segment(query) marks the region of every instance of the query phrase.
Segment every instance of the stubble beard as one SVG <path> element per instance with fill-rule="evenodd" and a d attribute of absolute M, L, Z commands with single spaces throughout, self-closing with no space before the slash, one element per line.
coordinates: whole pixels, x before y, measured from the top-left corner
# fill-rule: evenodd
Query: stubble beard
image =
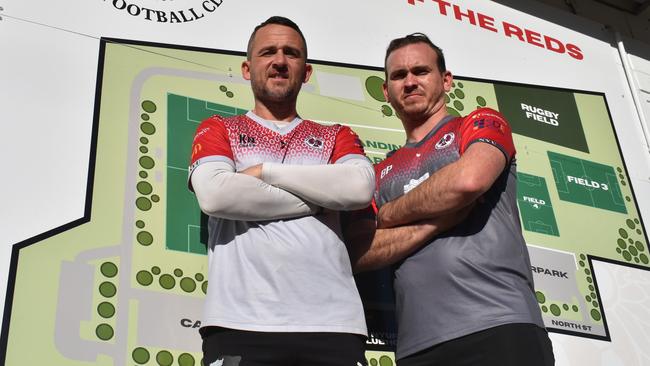
<path fill-rule="evenodd" d="M 425 122 L 442 109 L 446 108 L 444 97 L 443 93 L 438 99 L 438 101 L 433 105 L 426 103 L 422 105 L 414 104 L 405 106 L 403 105 L 399 108 L 395 108 L 396 113 L 403 122 L 412 125 L 418 125 Z"/>
<path fill-rule="evenodd" d="M 251 81 L 251 86 L 255 99 L 267 105 L 280 105 L 293 102 L 295 103 L 300 89 L 300 85 L 289 84 L 283 87 L 270 88 L 265 84 L 269 82 L 268 77 L 258 82 L 254 77 Z"/>
<path fill-rule="evenodd" d="M 297 99 L 297 92 L 295 88 L 289 87 L 283 88 L 279 90 L 271 90 L 263 86 L 255 85 L 251 88 L 253 89 L 253 93 L 256 99 L 264 103 L 277 104 L 285 103 Z"/>
<path fill-rule="evenodd" d="M 411 105 L 409 106 L 400 106 L 400 108 L 395 108 L 397 116 L 401 119 L 403 123 L 411 124 L 412 123 L 416 123 L 423 120 L 427 120 L 429 112 L 427 106 L 421 106 Z"/>

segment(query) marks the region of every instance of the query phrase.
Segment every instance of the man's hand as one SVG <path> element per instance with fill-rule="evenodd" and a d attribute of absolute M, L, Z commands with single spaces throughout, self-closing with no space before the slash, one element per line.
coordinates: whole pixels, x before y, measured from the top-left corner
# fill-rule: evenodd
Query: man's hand
<path fill-rule="evenodd" d="M 433 238 L 449 230 L 467 218 L 469 214 L 475 206 L 475 202 L 461 209 L 435 218 L 427 219 L 401 226 L 389 228 L 375 228 L 374 222 L 370 220 L 363 220 L 349 226 L 345 233 L 345 241 L 349 248 L 354 272 L 359 272 L 378 269 L 395 263 L 407 257 L 424 245 L 430 243 Z"/>
<path fill-rule="evenodd" d="M 258 164 L 249 167 L 239 173 L 248 175 L 254 177 L 258 179 L 262 179 L 262 164 Z"/>
<path fill-rule="evenodd" d="M 424 222 L 429 223 L 429 224 L 434 223 L 437 227 L 437 234 L 442 233 L 451 229 L 466 219 L 471 211 L 477 206 L 477 200 L 467 206 L 455 212 L 445 215 L 439 216 L 435 219 L 424 220 Z"/>

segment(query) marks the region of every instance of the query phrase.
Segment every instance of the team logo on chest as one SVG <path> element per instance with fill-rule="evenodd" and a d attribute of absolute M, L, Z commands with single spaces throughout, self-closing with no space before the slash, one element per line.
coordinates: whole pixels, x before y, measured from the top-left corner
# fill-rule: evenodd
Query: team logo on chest
<path fill-rule="evenodd" d="M 448 132 L 450 133 L 446 133 L 436 144 L 434 148 L 438 150 L 443 149 L 447 147 L 453 142 L 455 138 L 455 134 L 452 132 Z"/>
<path fill-rule="evenodd" d="M 322 150 L 324 146 L 324 143 L 322 139 L 313 135 L 305 139 L 305 141 L 304 141 L 306 145 L 311 147 L 312 148 Z"/>

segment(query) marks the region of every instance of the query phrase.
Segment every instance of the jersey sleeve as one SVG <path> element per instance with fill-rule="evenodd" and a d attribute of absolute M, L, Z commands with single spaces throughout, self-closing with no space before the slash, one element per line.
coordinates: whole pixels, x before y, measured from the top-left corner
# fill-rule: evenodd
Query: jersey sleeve
<path fill-rule="evenodd" d="M 361 141 L 356 133 L 350 128 L 346 126 L 341 126 L 336 136 L 334 149 L 330 161 L 332 163 L 342 162 L 342 158 L 347 158 L 355 155 L 359 155 L 365 158 L 364 150 Z"/>
<path fill-rule="evenodd" d="M 375 215 L 377 215 L 379 211 L 379 207 L 377 203 L 379 196 L 379 191 L 382 175 L 381 177 L 383 166 L 382 162 L 378 163 L 373 166 L 375 173 L 375 188 L 373 193 L 373 197 L 371 201 L 370 207 Z"/>
<path fill-rule="evenodd" d="M 197 128 L 192 145 L 190 164 L 190 171 L 201 163 L 208 161 L 222 161 L 233 162 L 234 159 L 229 140 L 227 131 L 221 119 L 217 116 L 213 116 L 203 121 Z"/>
<path fill-rule="evenodd" d="M 234 158 L 229 139 L 228 132 L 225 127 L 222 119 L 218 116 L 214 116 L 205 120 L 198 126 L 193 140 L 191 152 L 190 163 L 188 171 L 188 185 L 191 191 L 192 189 L 190 177 L 195 168 L 201 164 L 206 162 L 217 161 L 228 163 L 234 167 Z"/>
<path fill-rule="evenodd" d="M 462 155 L 472 143 L 479 142 L 488 143 L 500 149 L 505 156 L 507 161 L 510 161 L 516 153 L 512 136 L 511 127 L 501 113 L 489 108 L 482 108 L 477 110 L 465 117 L 460 127 L 461 134 L 460 149 Z"/>

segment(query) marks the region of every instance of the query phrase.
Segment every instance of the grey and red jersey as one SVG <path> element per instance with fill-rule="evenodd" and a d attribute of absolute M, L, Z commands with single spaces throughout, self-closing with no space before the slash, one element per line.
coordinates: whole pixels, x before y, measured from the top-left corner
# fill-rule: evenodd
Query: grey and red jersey
<path fill-rule="evenodd" d="M 324 210 L 321 214 L 281 220 L 259 221 L 240 221 L 209 217 L 208 278 L 209 282 L 202 325 L 254 331 L 277 332 L 340 332 L 367 335 L 362 305 L 353 279 L 348 253 L 342 239 L 339 212 Z M 366 159 L 358 136 L 348 127 L 337 125 L 327 126 L 297 118 L 286 126 L 280 127 L 249 112 L 245 115 L 226 118 L 215 116 L 203 121 L 197 129 L 193 145 L 190 172 L 203 162 L 218 161 L 230 163 L 237 172 L 253 165 L 268 162 L 303 165 L 340 163 L 349 159 Z"/>
<path fill-rule="evenodd" d="M 437 344 L 492 327 L 512 323 L 532 323 L 544 327 L 534 292 L 529 255 L 522 234 L 516 202 L 516 175 L 515 150 L 509 125 L 500 113 L 488 108 L 481 108 L 464 117 L 446 117 L 423 139 L 416 143 L 408 143 L 375 166 L 377 187 L 374 198 L 376 208 L 405 194 L 443 167 L 458 160 L 471 144 L 479 142 L 491 144 L 501 150 L 506 158 L 506 167 L 491 187 L 478 202 L 468 218 L 451 230 L 439 236 L 396 266 L 394 280 L 398 327 L 397 358 L 402 358 Z"/>

